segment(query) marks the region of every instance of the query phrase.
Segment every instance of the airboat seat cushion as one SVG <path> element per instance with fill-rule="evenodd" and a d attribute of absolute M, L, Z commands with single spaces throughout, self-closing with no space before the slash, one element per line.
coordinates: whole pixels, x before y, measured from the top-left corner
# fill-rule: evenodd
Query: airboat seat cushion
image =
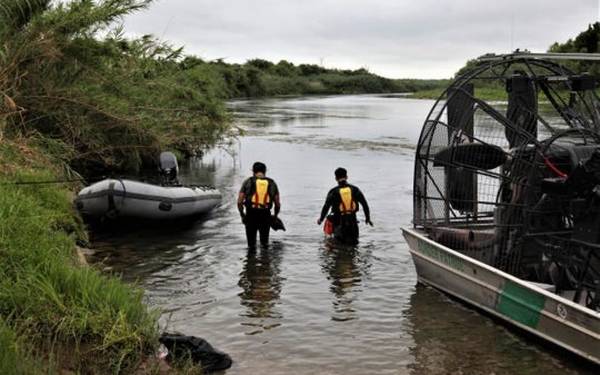
<path fill-rule="evenodd" d="M 465 167 L 476 169 L 490 170 L 498 167 L 504 164 L 507 160 L 506 153 L 499 146 L 481 143 L 464 143 L 460 144 L 454 145 L 442 149 L 434 155 L 434 166 Z"/>

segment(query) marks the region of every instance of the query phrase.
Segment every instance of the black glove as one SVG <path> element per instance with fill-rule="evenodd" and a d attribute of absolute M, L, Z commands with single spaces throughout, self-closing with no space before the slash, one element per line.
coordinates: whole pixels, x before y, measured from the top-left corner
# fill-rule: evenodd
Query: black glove
<path fill-rule="evenodd" d="M 375 225 L 371 222 L 370 218 L 366 219 L 365 222 L 366 224 L 371 226 L 372 227 Z"/>

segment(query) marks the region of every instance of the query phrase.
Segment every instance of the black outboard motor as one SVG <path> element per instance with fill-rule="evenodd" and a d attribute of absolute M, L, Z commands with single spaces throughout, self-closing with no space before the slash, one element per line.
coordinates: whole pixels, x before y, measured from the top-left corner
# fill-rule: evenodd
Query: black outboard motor
<path fill-rule="evenodd" d="M 178 164 L 176 156 L 171 152 L 161 152 L 159 159 L 160 174 L 163 185 L 169 185 L 178 184 L 178 179 L 177 181 L 178 173 Z"/>

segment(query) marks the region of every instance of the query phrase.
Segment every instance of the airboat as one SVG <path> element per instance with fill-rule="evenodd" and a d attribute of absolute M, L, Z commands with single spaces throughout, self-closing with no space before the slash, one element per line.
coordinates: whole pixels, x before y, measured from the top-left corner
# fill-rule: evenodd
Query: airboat
<path fill-rule="evenodd" d="M 485 55 L 477 59 L 466 71 L 459 75 L 436 102 L 424 123 L 416 151 L 414 174 L 414 202 L 413 227 L 403 229 L 416 269 L 419 282 L 433 287 L 506 322 L 600 365 L 600 102 L 596 92 L 597 81 L 592 75 L 575 73 L 571 67 L 585 67 L 600 60 L 600 54 L 540 54 L 517 52 L 505 55 Z M 490 91 L 501 92 L 505 100 L 484 100 Z"/>

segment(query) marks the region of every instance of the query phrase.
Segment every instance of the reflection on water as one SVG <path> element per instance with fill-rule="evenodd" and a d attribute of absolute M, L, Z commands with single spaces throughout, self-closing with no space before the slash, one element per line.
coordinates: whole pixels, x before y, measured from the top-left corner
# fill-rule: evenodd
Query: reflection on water
<path fill-rule="evenodd" d="M 362 292 L 361 283 L 367 278 L 369 253 L 367 249 L 361 254 L 358 247 L 342 245 L 330 240 L 326 240 L 322 252 L 322 269 L 330 283 L 330 290 L 334 297 L 332 300 L 333 308 L 332 320 L 341 322 L 356 319 L 358 316 L 353 304 L 358 295 Z"/>
<path fill-rule="evenodd" d="M 516 334 L 510 333 L 501 325 L 484 316 L 453 301 L 431 288 L 418 286 L 410 299 L 410 305 L 404 312 L 404 317 L 410 324 L 410 332 L 414 342 L 409 351 L 414 357 L 414 362 L 409 366 L 412 374 L 486 374 L 490 373 L 511 375 L 516 373 L 521 374 L 565 374 L 591 373 L 592 368 L 573 368 L 572 360 L 581 361 L 577 358 L 561 359 L 561 355 L 549 352 L 547 347 L 542 348 L 524 340 Z M 519 366 L 515 372 L 515 364 Z"/>
<path fill-rule="evenodd" d="M 449 300 L 431 289 L 415 288 L 416 274 L 400 228 L 409 225 L 412 215 L 412 177 L 414 148 L 423 121 L 433 102 L 390 96 L 365 95 L 238 101 L 230 104 L 246 134 L 230 147 L 217 148 L 200 159 L 181 162 L 181 181 L 190 184 L 212 184 L 221 190 L 224 198 L 220 206 L 201 220 L 162 227 L 124 229 L 94 234 L 95 262 L 144 287 L 150 304 L 162 309 L 161 327 L 203 337 L 232 356 L 236 363 L 226 374 L 448 374 L 586 373 L 569 357 L 551 352 L 511 333 L 485 317 Z M 235 203 L 238 190 L 255 160 L 266 161 L 269 176 L 277 181 L 282 197 L 282 216 L 288 231 L 272 233 L 272 247 L 248 253 L 243 229 Z M 339 165 L 348 168 L 350 182 L 360 186 L 369 202 L 375 227 L 361 228 L 360 244 L 354 248 L 334 246 L 324 240 L 321 227 L 315 224 L 327 191 L 334 185 L 333 172 Z"/>
<path fill-rule="evenodd" d="M 281 243 L 274 243 L 268 248 L 262 248 L 259 250 L 249 250 L 246 257 L 240 277 L 239 285 L 242 289 L 239 295 L 243 306 L 247 307 L 247 311 L 241 315 L 252 318 L 281 318 L 281 312 L 276 311 L 276 306 L 278 302 L 283 279 L 280 274 L 280 266 L 283 255 L 283 247 Z"/>

